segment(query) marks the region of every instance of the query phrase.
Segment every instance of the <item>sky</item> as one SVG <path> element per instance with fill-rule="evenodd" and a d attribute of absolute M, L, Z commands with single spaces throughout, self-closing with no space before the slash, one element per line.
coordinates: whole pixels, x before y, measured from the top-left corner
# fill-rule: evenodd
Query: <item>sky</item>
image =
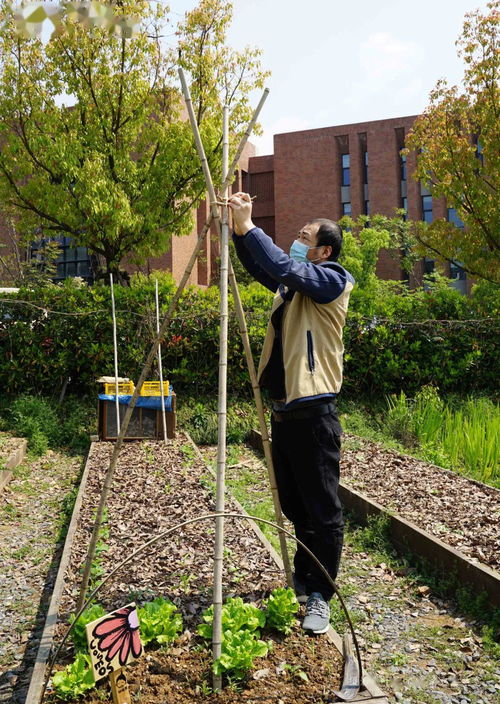
<path fill-rule="evenodd" d="M 278 133 L 418 114 L 427 106 L 430 92 L 439 78 L 446 78 L 451 85 L 460 84 L 464 65 L 457 55 L 455 42 L 461 33 L 465 14 L 478 8 L 485 12 L 487 0 L 420 0 L 413 2 L 398 0 L 305 0 L 233 0 L 234 16 L 228 39 L 230 46 L 240 49 L 247 45 L 259 47 L 263 51 L 262 64 L 273 73 L 266 83 L 271 91 L 259 119 L 264 131 L 263 137 L 251 137 L 260 155 L 273 153 L 273 135 Z M 173 22 L 197 5 L 196 0 L 170 0 Z M 255 94 L 251 102 L 256 105 L 260 96 Z"/>
<path fill-rule="evenodd" d="M 429 93 L 440 78 L 446 78 L 451 85 L 460 84 L 463 72 L 463 62 L 457 55 L 456 40 L 461 34 L 465 14 L 478 8 L 485 12 L 488 0 L 419 0 L 415 2 L 400 0 L 311 0 L 233 0 L 233 22 L 228 34 L 228 44 L 238 50 L 250 45 L 262 49 L 261 65 L 272 72 L 266 84 L 271 91 L 260 117 L 263 136 L 251 136 L 259 154 L 271 154 L 273 150 L 273 135 L 286 132 L 420 114 L 429 102 Z M 173 25 L 198 4 L 196 0 L 166 0 L 170 8 L 170 19 Z M 169 26 L 164 43 L 175 43 L 174 28 Z M 257 105 L 261 92 L 251 96 L 252 105 Z"/>

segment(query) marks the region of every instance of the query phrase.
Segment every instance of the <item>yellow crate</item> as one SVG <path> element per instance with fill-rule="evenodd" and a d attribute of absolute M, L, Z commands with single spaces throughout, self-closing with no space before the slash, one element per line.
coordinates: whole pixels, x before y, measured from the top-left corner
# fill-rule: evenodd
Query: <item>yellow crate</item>
<path fill-rule="evenodd" d="M 118 382 L 118 395 L 133 395 L 135 387 L 133 382 L 129 381 L 130 382 Z M 105 383 L 105 395 L 115 395 L 116 391 L 116 383 Z"/>
<path fill-rule="evenodd" d="M 160 381 L 145 381 L 142 386 L 140 393 L 141 396 L 161 396 Z M 165 380 L 163 382 L 163 392 L 165 397 L 169 395 L 169 381 Z"/>

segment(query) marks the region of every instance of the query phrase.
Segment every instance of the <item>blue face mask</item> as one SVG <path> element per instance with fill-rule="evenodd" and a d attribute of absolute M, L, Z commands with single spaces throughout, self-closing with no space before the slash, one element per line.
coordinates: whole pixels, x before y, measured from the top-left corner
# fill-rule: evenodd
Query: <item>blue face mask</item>
<path fill-rule="evenodd" d="M 298 240 L 294 240 L 292 244 L 290 249 L 289 256 L 296 261 L 301 262 L 305 262 L 314 263 L 320 259 L 309 260 L 307 256 L 309 249 L 317 249 L 317 247 L 311 247 L 303 243 Z"/>
<path fill-rule="evenodd" d="M 294 240 L 292 244 L 290 249 L 289 256 L 293 259 L 299 262 L 307 262 L 308 260 L 307 255 L 310 248 L 309 246 L 303 243 L 298 240 Z"/>

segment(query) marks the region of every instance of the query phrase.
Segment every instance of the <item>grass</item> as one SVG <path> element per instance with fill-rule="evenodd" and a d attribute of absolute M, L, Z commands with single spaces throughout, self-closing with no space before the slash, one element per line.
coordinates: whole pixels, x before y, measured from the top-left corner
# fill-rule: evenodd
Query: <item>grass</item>
<path fill-rule="evenodd" d="M 433 387 L 428 386 L 422 388 L 412 400 L 402 392 L 383 400 L 339 400 L 339 409 L 342 425 L 347 432 L 381 444 L 386 448 L 394 449 L 500 488 L 500 444 L 498 440 L 500 433 L 500 410 L 498 404 L 485 397 L 466 397 L 450 396 L 445 400 L 439 397 L 437 390 Z"/>

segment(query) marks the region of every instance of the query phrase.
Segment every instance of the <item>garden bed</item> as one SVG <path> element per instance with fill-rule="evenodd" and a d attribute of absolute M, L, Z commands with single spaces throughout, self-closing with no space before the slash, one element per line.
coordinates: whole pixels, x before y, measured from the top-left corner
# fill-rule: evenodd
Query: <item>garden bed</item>
<path fill-rule="evenodd" d="M 186 704 L 195 698 L 209 702 L 263 701 L 305 703 L 331 700 L 335 689 L 339 688 L 342 663 L 339 651 L 326 637 L 313 638 L 304 634 L 297 623 L 291 635 L 285 638 L 265 630 L 260 637 L 273 640 L 273 648 L 266 658 L 256 659 L 254 668 L 243 682 L 219 695 L 211 693 L 210 653 L 201 646 L 202 642 L 196 631 L 202 612 L 211 603 L 214 524 L 212 520 L 187 526 L 166 541 L 152 547 L 104 586 L 97 599 L 108 611 L 134 600 L 139 604 L 160 595 L 172 600 L 183 616 L 184 634 L 171 648 L 151 651 L 129 670 L 129 681 L 138 701 L 147 703 L 161 701 Z M 97 568 L 107 572 L 148 539 L 186 519 L 213 512 L 212 476 L 185 437 L 181 435 L 171 444 L 146 442 L 125 444 L 119 460 L 112 491 L 109 496 L 107 516 Z M 284 585 L 284 578 L 266 547 L 246 521 L 226 519 L 224 597 L 241 596 L 245 602 L 259 603 L 273 588 Z M 61 637 L 78 595 L 81 563 L 85 556 L 104 472 L 107 468 L 113 445 L 109 443 L 93 444 L 88 461 L 88 479 L 62 597 L 56 639 Z M 84 701 L 99 701 L 103 693 L 93 689 Z M 73 656 L 70 648 L 64 652 L 61 663 L 69 662 Z M 229 501 L 226 509 L 239 512 Z"/>
<path fill-rule="evenodd" d="M 404 454 L 385 449 L 370 441 L 346 435 L 342 452 L 341 475 L 344 483 L 379 503 L 387 510 L 394 512 L 464 554 L 471 559 L 494 570 L 500 570 L 500 491 L 492 487 Z"/>

